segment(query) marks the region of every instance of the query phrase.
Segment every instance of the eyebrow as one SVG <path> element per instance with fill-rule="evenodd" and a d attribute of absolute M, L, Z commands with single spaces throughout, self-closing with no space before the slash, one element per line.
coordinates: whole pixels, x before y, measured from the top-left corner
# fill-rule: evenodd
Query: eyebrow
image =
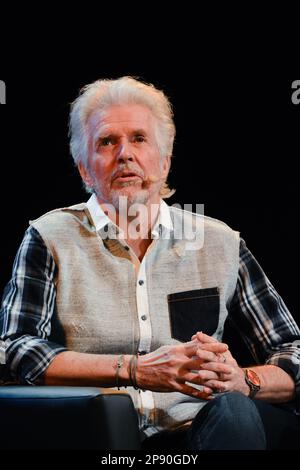
<path fill-rule="evenodd" d="M 113 131 L 111 132 L 103 130 L 104 131 L 100 131 L 97 133 L 96 134 L 94 138 L 94 142 L 97 142 L 102 139 L 107 138 L 113 138 L 118 137 L 118 134 Z M 147 135 L 147 131 L 145 129 L 139 128 L 140 129 L 135 129 L 129 132 L 129 133 L 131 136 L 136 135 Z"/>

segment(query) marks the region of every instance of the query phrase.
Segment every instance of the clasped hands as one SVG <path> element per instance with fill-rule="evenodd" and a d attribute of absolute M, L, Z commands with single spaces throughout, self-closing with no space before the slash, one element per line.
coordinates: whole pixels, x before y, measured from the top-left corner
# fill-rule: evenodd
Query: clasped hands
<path fill-rule="evenodd" d="M 195 397 L 207 400 L 213 399 L 214 393 L 233 391 L 238 391 L 247 394 L 248 389 L 244 379 L 244 373 L 230 353 L 227 344 L 219 342 L 214 338 L 198 331 L 189 342 L 171 346 L 164 346 L 148 354 L 139 357 L 138 365 L 136 373 L 136 380 L 140 388 L 160 392 L 180 392 Z M 201 390 L 194 388 L 193 384 L 202 386 Z"/>

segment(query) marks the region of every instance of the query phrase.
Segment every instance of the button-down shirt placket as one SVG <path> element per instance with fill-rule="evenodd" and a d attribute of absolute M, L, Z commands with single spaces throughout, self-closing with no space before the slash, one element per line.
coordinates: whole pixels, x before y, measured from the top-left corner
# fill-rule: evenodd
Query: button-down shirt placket
<path fill-rule="evenodd" d="M 117 227 L 115 227 L 115 233 L 118 241 L 127 251 L 134 266 L 136 275 L 136 300 L 139 328 L 139 333 L 138 354 L 142 355 L 151 352 L 151 339 L 152 335 L 150 305 L 147 286 L 146 264 L 150 253 L 155 247 L 162 235 L 162 224 L 170 231 L 172 228 L 172 223 L 168 208 L 163 202 L 161 205 L 158 219 L 152 229 L 151 234 L 153 240 L 146 252 L 141 262 L 130 247 L 124 241 L 123 235 Z M 141 424 L 141 428 L 150 434 L 152 428 L 150 426 L 154 424 L 155 406 L 152 390 L 139 390 L 139 408 Z M 95 196 L 92 196 L 87 204 L 88 209 L 90 213 L 97 232 L 101 234 L 103 229 L 106 225 L 113 226 L 112 222 L 104 213 L 99 205 Z"/>

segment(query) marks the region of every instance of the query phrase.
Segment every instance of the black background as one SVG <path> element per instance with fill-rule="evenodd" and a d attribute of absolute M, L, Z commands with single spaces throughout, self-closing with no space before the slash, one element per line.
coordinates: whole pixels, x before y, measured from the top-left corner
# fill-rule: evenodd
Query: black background
<path fill-rule="evenodd" d="M 72 50 L 68 52 L 65 43 L 58 58 L 58 48 L 39 51 L 36 45 L 30 49 L 24 48 L 4 62 L 5 67 L 0 69 L 0 79 L 5 80 L 7 89 L 7 104 L 0 107 L 1 193 L 1 291 L 9 279 L 13 260 L 29 221 L 51 209 L 88 200 L 69 154 L 67 132 L 69 105 L 82 86 L 99 78 L 112 78 L 124 75 L 135 75 L 163 89 L 173 102 L 177 132 L 170 181 L 177 190 L 170 203 L 188 204 L 205 203 L 205 214 L 222 220 L 239 231 L 296 318 L 300 323 L 298 292 L 298 166 L 300 131 L 300 105 L 296 106 L 291 101 L 292 83 L 298 76 L 286 77 L 259 67 L 240 68 L 237 64 L 225 66 L 217 61 L 212 68 L 196 53 L 186 60 L 182 55 L 174 59 L 165 54 L 157 58 L 150 48 L 142 58 L 115 53 L 104 57 L 95 55 L 96 47 L 90 55 Z"/>
<path fill-rule="evenodd" d="M 223 220 L 240 232 L 299 323 L 298 276 L 299 265 L 298 246 L 298 203 L 300 132 L 300 105 L 296 106 L 291 103 L 291 82 L 300 78 L 299 61 L 299 16 L 294 7 L 273 4 L 264 11 L 263 5 L 211 4 L 212 11 L 207 13 L 208 4 L 179 4 L 176 18 L 173 4 L 163 16 L 163 5 L 148 4 L 143 7 L 125 3 L 126 17 L 118 4 L 99 4 L 99 10 L 87 4 L 72 5 L 63 16 L 63 6 L 12 3 L 10 16 L 1 4 L 0 55 L 0 79 L 7 83 L 7 104 L 0 107 L 1 209 L 0 292 L 9 279 L 13 260 L 29 221 L 53 208 L 71 204 L 87 199 L 68 152 L 67 127 L 69 104 L 76 96 L 80 87 L 101 77 L 117 77 L 123 75 L 136 75 L 164 89 L 174 104 L 177 135 L 170 181 L 178 189 L 170 203 L 205 203 L 205 214 Z M 228 462 L 252 467 L 265 458 L 267 464 L 287 459 L 285 454 L 238 454 L 230 455 L 217 454 L 221 464 Z M 75 453 L 76 462 L 88 463 L 88 456 Z M 217 457 L 201 455 L 201 461 L 213 464 Z M 13 459 L 21 458 L 23 466 L 29 458 L 19 453 Z M 55 455 L 55 459 L 64 459 L 63 454 Z M 11 452 L 6 459 L 11 463 Z M 36 460 L 33 454 L 31 468 Z M 72 454 L 65 457 L 70 462 Z"/>

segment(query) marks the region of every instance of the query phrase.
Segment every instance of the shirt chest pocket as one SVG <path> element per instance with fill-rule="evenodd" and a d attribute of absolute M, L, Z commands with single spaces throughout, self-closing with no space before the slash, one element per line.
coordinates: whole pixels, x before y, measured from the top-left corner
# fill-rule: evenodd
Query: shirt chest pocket
<path fill-rule="evenodd" d="M 200 289 L 170 294 L 167 296 L 169 312 L 171 332 L 171 337 L 177 340 L 184 342 L 190 341 L 192 336 L 198 331 L 202 331 L 210 336 L 216 331 L 219 321 L 220 300 L 218 287 L 212 288 Z"/>

